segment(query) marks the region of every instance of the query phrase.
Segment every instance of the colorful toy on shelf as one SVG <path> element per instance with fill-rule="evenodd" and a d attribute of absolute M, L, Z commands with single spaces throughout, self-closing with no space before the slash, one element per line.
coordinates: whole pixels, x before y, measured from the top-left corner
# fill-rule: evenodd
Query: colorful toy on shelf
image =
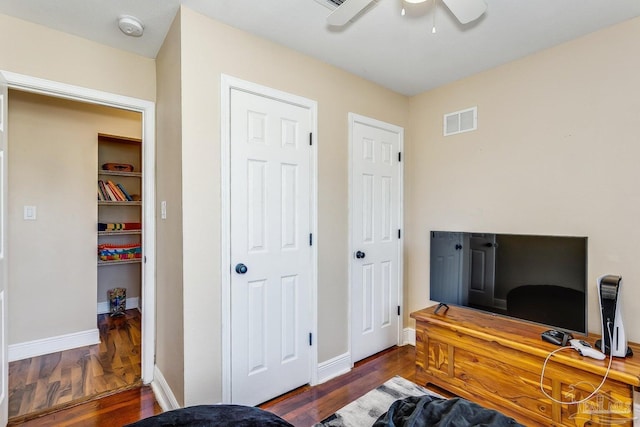
<path fill-rule="evenodd" d="M 112 261 L 138 259 L 142 257 L 141 244 L 139 243 L 133 243 L 131 244 L 102 244 L 98 245 L 98 256 L 101 261 Z"/>

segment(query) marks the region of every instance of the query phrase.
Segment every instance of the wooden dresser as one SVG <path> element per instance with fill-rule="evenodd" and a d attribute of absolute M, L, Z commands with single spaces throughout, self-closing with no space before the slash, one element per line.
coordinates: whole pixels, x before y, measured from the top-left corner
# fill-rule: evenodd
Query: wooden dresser
<path fill-rule="evenodd" d="M 451 306 L 446 312 L 443 308 L 436 315 L 434 306 L 410 314 L 416 321 L 416 381 L 423 385 L 431 384 L 489 408 L 494 408 L 528 426 L 539 425 L 581 426 L 586 425 L 632 425 L 634 389 L 640 386 L 640 346 L 632 345 L 635 356 L 626 359 L 614 358 L 607 380 L 598 393 L 585 402 L 577 405 L 554 403 L 540 391 L 540 375 L 547 354 L 560 347 L 541 341 L 540 334 L 550 328 L 469 309 Z M 601 361 L 581 356 L 571 348 L 554 354 L 547 365 L 543 384 L 546 392 L 556 400 L 579 401 L 588 396 L 600 384 L 608 366 L 609 358 Z M 598 336 L 574 336 L 593 344 Z"/>

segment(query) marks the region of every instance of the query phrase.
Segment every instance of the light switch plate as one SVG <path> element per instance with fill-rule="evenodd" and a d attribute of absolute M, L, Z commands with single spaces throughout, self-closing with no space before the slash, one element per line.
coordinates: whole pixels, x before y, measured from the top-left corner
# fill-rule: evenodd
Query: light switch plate
<path fill-rule="evenodd" d="M 25 204 L 24 209 L 24 220 L 36 220 L 36 213 L 37 211 L 36 206 L 26 206 Z"/>
<path fill-rule="evenodd" d="M 167 217 L 167 202 L 165 201 L 161 201 L 161 219 L 165 220 Z"/>

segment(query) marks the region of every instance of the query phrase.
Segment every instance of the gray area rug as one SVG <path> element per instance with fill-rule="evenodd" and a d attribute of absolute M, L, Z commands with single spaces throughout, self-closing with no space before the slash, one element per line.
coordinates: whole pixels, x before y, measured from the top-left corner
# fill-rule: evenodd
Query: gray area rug
<path fill-rule="evenodd" d="M 356 400 L 343 407 L 327 418 L 319 423 L 315 424 L 314 427 L 370 427 L 380 416 L 386 412 L 394 401 L 411 396 L 422 396 L 426 394 L 441 397 L 441 396 L 399 376 L 395 377 Z"/>

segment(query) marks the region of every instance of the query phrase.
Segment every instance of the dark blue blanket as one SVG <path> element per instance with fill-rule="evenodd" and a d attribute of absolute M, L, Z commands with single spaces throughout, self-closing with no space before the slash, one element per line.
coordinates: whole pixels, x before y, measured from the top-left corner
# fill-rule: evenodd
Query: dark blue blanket
<path fill-rule="evenodd" d="M 426 395 L 427 396 L 414 396 L 395 401 L 386 413 L 381 416 L 374 424 L 374 427 L 423 427 L 432 426 L 465 427 L 476 426 L 507 427 L 522 426 L 514 420 L 494 410 L 488 409 L 467 400 L 459 398 L 444 399 Z"/>
<path fill-rule="evenodd" d="M 170 411 L 154 416 L 150 417 L 129 425 L 126 427 L 208 427 L 223 426 L 246 427 L 293 427 L 291 424 L 274 414 L 254 407 L 235 405 L 198 405 Z"/>

